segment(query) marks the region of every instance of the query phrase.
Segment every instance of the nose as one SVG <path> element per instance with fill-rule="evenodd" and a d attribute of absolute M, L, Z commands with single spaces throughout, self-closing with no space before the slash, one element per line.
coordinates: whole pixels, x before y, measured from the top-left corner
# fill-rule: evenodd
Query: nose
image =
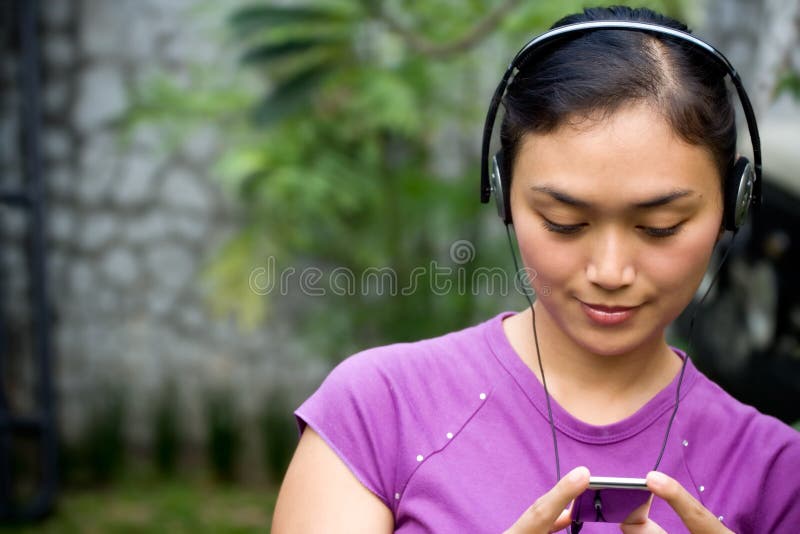
<path fill-rule="evenodd" d="M 586 269 L 586 276 L 589 281 L 607 290 L 615 290 L 633 284 L 636 274 L 629 248 L 620 235 L 616 232 L 610 230 L 598 236 L 594 242 Z"/>

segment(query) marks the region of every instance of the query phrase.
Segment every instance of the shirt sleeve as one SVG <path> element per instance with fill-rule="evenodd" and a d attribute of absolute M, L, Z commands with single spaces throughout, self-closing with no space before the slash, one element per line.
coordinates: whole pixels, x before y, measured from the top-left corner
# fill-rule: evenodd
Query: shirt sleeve
<path fill-rule="evenodd" d="M 376 495 L 390 508 L 396 476 L 395 460 L 398 426 L 393 390 L 388 374 L 382 371 L 380 366 L 379 351 L 372 349 L 347 358 L 335 367 L 319 387 L 294 413 L 301 433 L 308 426 L 318 433 L 321 437 L 342 460 L 361 483 Z"/>
<path fill-rule="evenodd" d="M 782 435 L 791 434 L 788 439 L 784 439 L 775 454 L 762 481 L 761 496 L 761 510 L 753 519 L 754 532 L 788 533 L 795 532 L 800 524 L 800 479 L 797 475 L 800 470 L 800 433 L 785 426 Z M 767 440 L 775 436 L 765 436 Z"/>

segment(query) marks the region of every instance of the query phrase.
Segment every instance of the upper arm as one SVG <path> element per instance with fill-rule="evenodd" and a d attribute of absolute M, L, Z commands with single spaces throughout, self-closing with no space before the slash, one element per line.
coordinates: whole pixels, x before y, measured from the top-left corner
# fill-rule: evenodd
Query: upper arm
<path fill-rule="evenodd" d="M 319 533 L 377 534 L 394 532 L 393 514 L 381 500 L 361 483 L 337 455 L 309 425 L 304 430 L 281 487 L 273 516 L 272 529 L 273 534 Z"/>

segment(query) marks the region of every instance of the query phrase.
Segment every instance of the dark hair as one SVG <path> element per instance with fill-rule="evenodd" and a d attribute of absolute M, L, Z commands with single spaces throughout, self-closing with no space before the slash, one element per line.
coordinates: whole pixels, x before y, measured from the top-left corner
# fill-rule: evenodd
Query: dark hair
<path fill-rule="evenodd" d="M 608 117 L 625 104 L 638 102 L 650 104 L 663 115 L 674 131 L 686 142 L 709 149 L 723 180 L 733 162 L 736 142 L 735 114 L 724 78 L 726 72 L 695 47 L 667 36 L 627 30 L 595 30 L 560 40 L 548 49 L 540 50 L 524 63 L 508 89 L 504 101 L 506 112 L 501 126 L 500 137 L 503 150 L 503 172 L 510 177 L 522 137 L 527 133 L 548 133 L 569 122 L 597 116 Z M 650 22 L 689 32 L 684 24 L 648 9 L 614 6 L 606 8 L 586 8 L 584 12 L 567 16 L 556 22 L 551 28 L 584 21 L 611 20 Z"/>

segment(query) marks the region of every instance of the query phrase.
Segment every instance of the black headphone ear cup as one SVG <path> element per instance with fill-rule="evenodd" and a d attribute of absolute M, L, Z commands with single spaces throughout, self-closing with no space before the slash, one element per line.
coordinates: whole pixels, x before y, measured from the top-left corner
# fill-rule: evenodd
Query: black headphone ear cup
<path fill-rule="evenodd" d="M 755 173 L 753 167 L 747 158 L 739 156 L 729 171 L 725 179 L 723 226 L 725 230 L 738 231 L 746 220 L 751 206 L 755 179 Z"/>
<path fill-rule="evenodd" d="M 499 150 L 492 158 L 492 167 L 490 180 L 491 186 L 491 190 L 495 198 L 498 214 L 506 225 L 512 223 L 510 204 L 510 184 L 505 172 L 503 151 Z"/>

